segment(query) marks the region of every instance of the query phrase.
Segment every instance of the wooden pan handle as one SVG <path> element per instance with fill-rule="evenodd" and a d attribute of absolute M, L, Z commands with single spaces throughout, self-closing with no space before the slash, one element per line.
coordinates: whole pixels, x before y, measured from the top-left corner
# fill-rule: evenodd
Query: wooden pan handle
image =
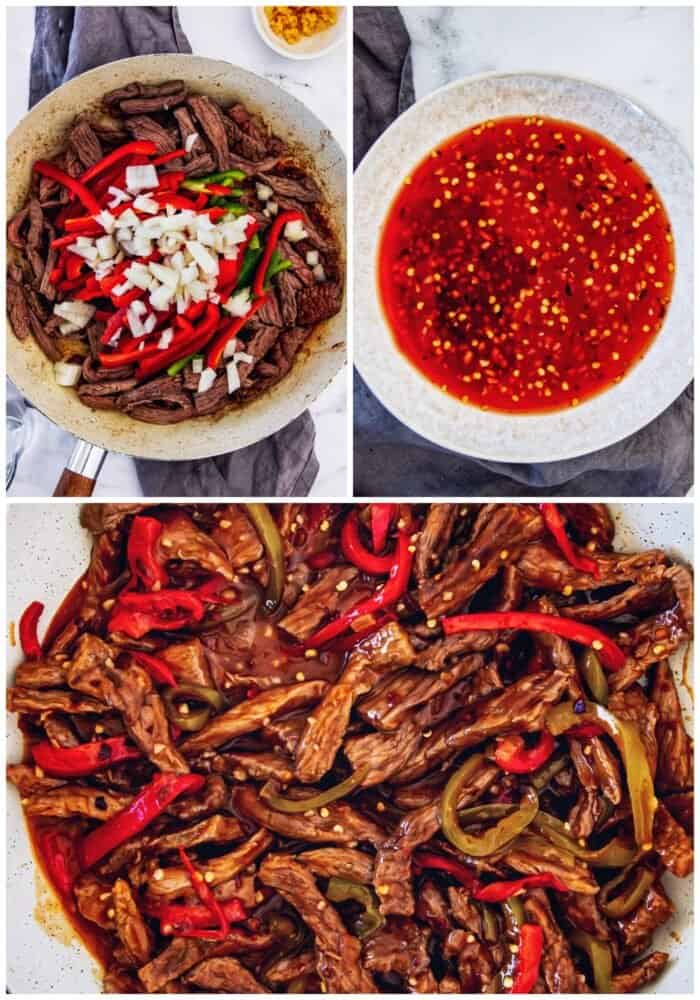
<path fill-rule="evenodd" d="M 106 455 L 106 450 L 78 439 L 71 456 L 60 477 L 53 494 L 54 497 L 87 497 L 92 495 L 100 471 Z"/>

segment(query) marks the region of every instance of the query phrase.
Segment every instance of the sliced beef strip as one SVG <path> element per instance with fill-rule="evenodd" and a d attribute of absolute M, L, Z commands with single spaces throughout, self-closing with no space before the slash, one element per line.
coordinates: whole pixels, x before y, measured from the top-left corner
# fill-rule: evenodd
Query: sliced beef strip
<path fill-rule="evenodd" d="M 676 909 L 658 882 L 651 886 L 642 902 L 629 914 L 613 922 L 626 957 L 636 958 L 650 946 L 655 929 L 670 919 Z"/>
<path fill-rule="evenodd" d="M 449 933 L 444 942 L 443 951 L 445 958 L 456 958 L 459 977 L 459 993 L 478 994 L 487 992 L 497 970 L 492 957 L 487 947 L 472 934 L 462 930 L 454 930 Z"/>
<path fill-rule="evenodd" d="M 223 113 L 217 104 L 209 97 L 202 95 L 194 95 L 189 97 L 187 102 L 190 109 L 200 124 L 208 140 L 215 160 L 217 170 L 222 171 L 229 169 L 229 150 L 227 133 Z"/>
<path fill-rule="evenodd" d="M 174 115 L 179 129 L 181 145 L 185 149 L 188 138 L 192 135 L 197 136 L 186 158 L 193 159 L 207 152 L 206 147 L 196 126 L 189 110 L 185 107 L 179 107 L 174 110 Z"/>
<path fill-rule="evenodd" d="M 16 668 L 14 681 L 17 686 L 27 688 L 58 688 L 66 683 L 66 676 L 63 663 L 55 660 L 26 660 Z"/>
<path fill-rule="evenodd" d="M 315 957 L 313 951 L 305 950 L 296 955 L 283 956 L 276 960 L 265 970 L 265 980 L 269 983 L 275 984 L 280 983 L 289 983 L 315 971 Z"/>
<path fill-rule="evenodd" d="M 242 963 L 232 956 L 207 958 L 185 974 L 183 978 L 186 983 L 206 992 L 219 992 L 231 994 L 261 994 L 269 992 Z"/>
<path fill-rule="evenodd" d="M 164 987 L 173 980 L 181 976 L 199 962 L 203 960 L 212 949 L 212 942 L 188 938 L 173 938 L 171 943 L 153 959 L 138 970 L 138 975 L 144 988 L 150 993 L 157 993 L 162 992 Z"/>
<path fill-rule="evenodd" d="M 492 632 L 475 631 L 452 635 L 430 644 L 416 655 L 416 666 L 424 670 L 434 672 L 442 671 L 464 654 L 474 652 L 483 652 L 495 646 L 500 640 L 500 633 Z"/>
<path fill-rule="evenodd" d="M 671 590 L 668 584 L 665 567 L 659 565 L 651 567 L 640 574 L 636 582 L 632 583 L 621 592 L 600 601 L 581 603 L 561 608 L 561 615 L 585 622 L 606 621 L 628 615 L 639 615 L 663 604 L 663 597 L 666 592 L 670 598 Z"/>
<path fill-rule="evenodd" d="M 331 803 L 324 810 L 323 816 L 318 812 L 310 816 L 303 814 L 289 814 L 276 811 L 264 802 L 254 787 L 249 785 L 239 785 L 234 788 L 232 798 L 234 808 L 263 827 L 289 839 L 298 839 L 313 843 L 335 844 L 344 846 L 355 844 L 359 841 L 377 845 L 384 839 L 384 832 L 376 823 L 344 802 Z"/>
<path fill-rule="evenodd" d="M 102 714 L 108 712 L 110 707 L 94 698 L 80 696 L 76 691 L 54 690 L 35 690 L 12 687 L 7 690 L 7 707 L 9 711 L 42 713 L 47 712 L 66 712 L 72 715 L 79 714 Z"/>
<path fill-rule="evenodd" d="M 435 882 L 430 879 L 423 879 L 416 893 L 416 901 L 415 912 L 418 919 L 423 923 L 427 924 L 438 937 L 443 938 L 453 929 L 452 916 L 451 910 L 445 897 Z"/>
<path fill-rule="evenodd" d="M 32 332 L 31 313 L 22 287 L 19 283 L 8 278 L 6 285 L 7 307 L 12 328 L 14 335 L 21 341 L 26 340 Z"/>
<path fill-rule="evenodd" d="M 293 760 L 279 751 L 269 751 L 230 753 L 221 754 L 214 760 L 213 767 L 218 770 L 221 766 L 221 773 L 232 773 L 236 780 L 247 780 L 249 776 L 258 781 L 266 781 L 271 780 L 283 785 L 289 784 L 294 779 L 294 767 Z"/>
<path fill-rule="evenodd" d="M 567 519 L 568 526 L 577 542 L 584 545 L 592 541 L 599 547 L 607 548 L 612 544 L 615 532 L 615 525 L 607 505 L 603 503 L 561 503 L 560 506 Z"/>
<path fill-rule="evenodd" d="M 337 877 L 347 879 L 362 884 L 371 884 L 372 880 L 374 867 L 372 857 L 362 851 L 348 847 L 325 847 L 305 851 L 297 855 L 297 860 L 305 865 L 314 875 L 324 878 Z"/>
<path fill-rule="evenodd" d="M 186 161 L 181 168 L 185 173 L 187 177 L 195 177 L 205 176 L 215 171 L 215 161 L 212 155 L 207 152 L 196 155 Z"/>
<path fill-rule="evenodd" d="M 601 941 L 610 941 L 610 930 L 607 921 L 598 908 L 597 897 L 592 895 L 575 893 L 563 893 L 557 896 L 557 900 L 564 915 L 573 927 L 584 931 Z"/>
<path fill-rule="evenodd" d="M 84 360 L 82 371 L 82 376 L 85 382 L 90 383 L 103 383 L 120 382 L 121 380 L 128 381 L 133 372 L 133 366 L 127 366 L 109 369 L 100 367 L 95 361 L 94 357 L 89 357 Z"/>
<path fill-rule="evenodd" d="M 115 913 L 114 920 L 117 934 L 130 959 L 131 964 L 138 966 L 146 964 L 150 959 L 153 947 L 153 937 L 140 911 L 129 884 L 125 879 L 119 878 L 114 884 L 112 891 L 112 903 Z"/>
<path fill-rule="evenodd" d="M 257 322 L 268 326 L 281 327 L 283 323 L 282 315 L 277 295 L 274 288 L 269 291 L 265 304 L 257 311 L 256 318 Z"/>
<path fill-rule="evenodd" d="M 167 129 L 163 128 L 156 120 L 146 115 L 137 114 L 130 117 L 125 120 L 126 127 L 134 139 L 150 141 L 155 144 L 157 155 L 163 155 L 174 151 L 178 147 Z"/>
<path fill-rule="evenodd" d="M 281 255 L 292 263 L 292 269 L 295 276 L 304 286 L 311 286 L 316 284 L 316 280 L 311 269 L 307 264 L 304 257 L 300 255 L 294 245 L 281 238 L 278 244 Z"/>
<path fill-rule="evenodd" d="M 363 946 L 363 961 L 366 969 L 373 973 L 392 974 L 400 977 L 409 992 L 422 993 L 436 993 L 437 985 L 430 966 L 430 958 L 427 947 L 430 936 L 429 928 L 419 928 L 414 921 L 404 917 L 390 917 L 384 926 L 369 937 Z"/>
<path fill-rule="evenodd" d="M 297 314 L 297 294 L 303 286 L 301 280 L 291 271 L 282 271 L 276 279 L 276 286 L 277 294 L 283 325 L 287 327 L 292 327 L 296 324 Z"/>
<path fill-rule="evenodd" d="M 62 785 L 61 787 L 31 796 L 23 805 L 25 813 L 32 816 L 47 816 L 61 818 L 76 816 L 82 816 L 102 821 L 106 820 L 119 813 L 131 803 L 132 796 L 110 792 L 78 785 Z"/>
<path fill-rule="evenodd" d="M 236 877 L 261 856 L 272 845 L 272 838 L 266 830 L 258 830 L 249 839 L 228 852 L 207 860 L 207 871 L 210 875 L 210 886 L 215 887 Z M 161 869 L 157 879 L 152 871 L 148 879 L 148 893 L 156 898 L 177 898 L 192 887 L 186 868 L 173 866 Z"/>
<path fill-rule="evenodd" d="M 486 582 L 494 577 L 507 562 L 515 562 L 524 546 L 541 535 L 544 529 L 542 519 L 535 506 L 524 504 L 499 504 L 489 511 L 488 516 L 477 519 L 471 536 L 456 560 L 433 577 L 421 581 L 419 588 L 419 602 L 428 618 L 435 618 L 461 609 Z"/>
<path fill-rule="evenodd" d="M 103 96 L 102 101 L 103 106 L 110 112 L 118 111 L 121 101 L 141 97 L 164 97 L 178 93 L 186 87 L 183 80 L 171 80 L 156 84 L 149 84 L 138 81 L 134 81 L 122 87 L 114 89 Z"/>
<path fill-rule="evenodd" d="M 239 169 L 249 177 L 251 177 L 262 171 L 267 171 L 275 168 L 279 161 L 279 156 L 275 155 L 267 156 L 263 159 L 256 161 L 245 157 L 235 152 L 231 151 L 228 157 L 229 165 L 229 169 Z"/>
<path fill-rule="evenodd" d="M 523 903 L 526 914 L 530 917 L 531 921 L 541 927 L 544 935 L 544 947 L 541 963 L 541 971 L 550 993 L 559 993 L 574 994 L 582 992 L 588 992 L 583 975 L 576 970 L 567 940 L 555 919 L 545 892 L 541 890 L 534 890 L 527 895 Z"/>
<path fill-rule="evenodd" d="M 617 642 L 627 654 L 627 660 L 624 666 L 609 677 L 609 685 L 612 691 L 622 691 L 632 685 L 646 674 L 650 667 L 668 657 L 690 638 L 679 605 L 675 607 L 649 618 L 643 619 L 632 628 L 618 633 Z"/>
<path fill-rule="evenodd" d="M 328 281 L 302 288 L 297 297 L 297 322 L 301 325 L 314 325 L 333 316 L 340 310 L 342 303 L 342 287 L 339 282 Z"/>
<path fill-rule="evenodd" d="M 451 503 L 432 503 L 429 509 L 418 540 L 415 559 L 415 571 L 416 577 L 419 581 L 430 575 L 438 565 L 449 544 L 458 513 L 458 505 Z"/>
<path fill-rule="evenodd" d="M 59 361 L 63 358 L 61 352 L 56 342 L 51 335 L 51 324 L 44 324 L 31 310 L 29 313 L 29 320 L 33 336 L 48 359 L 53 362 Z"/>
<path fill-rule="evenodd" d="M 235 120 L 229 116 L 223 116 L 223 124 L 228 144 L 233 152 L 253 162 L 259 162 L 269 155 L 268 143 L 265 138 L 255 134 L 251 134 L 239 126 Z M 265 169 L 260 166 L 260 170 Z"/>
<path fill-rule="evenodd" d="M 205 749 L 215 748 L 241 735 L 256 731 L 277 715 L 289 713 L 297 709 L 308 708 L 322 697 L 328 686 L 324 681 L 309 681 L 292 685 L 280 686 L 268 691 L 262 691 L 254 698 L 243 702 L 214 718 L 197 733 L 187 739 L 181 747 L 185 755 L 191 755 Z"/>
<path fill-rule="evenodd" d="M 330 993 L 351 993 L 360 994 L 377 992 L 373 980 L 361 963 L 361 946 L 357 939 L 348 933 L 336 910 L 320 892 L 311 873 L 289 855 L 269 855 L 260 867 L 260 878 L 267 885 L 274 889 L 295 909 L 314 934 L 317 972 L 326 991 Z"/>
<path fill-rule="evenodd" d="M 355 646 L 338 681 L 326 691 L 321 702 L 308 717 L 305 729 L 295 755 L 297 776 L 302 782 L 311 783 L 319 780 L 332 766 L 350 720 L 352 707 L 358 697 L 370 690 L 385 673 L 411 663 L 414 657 L 414 651 L 407 634 L 397 623 L 391 622 Z"/>
<path fill-rule="evenodd" d="M 569 891 L 593 896 L 598 892 L 599 886 L 587 864 L 561 851 L 538 835 L 530 834 L 522 834 L 502 851 L 502 862 L 523 875 L 550 873 L 563 882 Z"/>
<path fill-rule="evenodd" d="M 103 158 L 103 149 L 99 138 L 88 121 L 81 119 L 72 129 L 69 135 L 69 142 L 80 159 L 86 169 L 94 165 Z"/>
<path fill-rule="evenodd" d="M 594 556 L 599 572 L 598 578 L 574 568 L 565 558 L 552 541 L 546 540 L 532 540 L 523 550 L 517 561 L 518 569 L 527 585 L 536 589 L 562 593 L 566 587 L 568 592 L 590 591 L 623 583 L 633 583 L 640 573 L 654 565 L 667 563 L 667 555 L 661 550 L 648 550 L 630 555 L 619 553 L 601 553 Z"/>
<path fill-rule="evenodd" d="M 310 203 L 319 201 L 321 197 L 321 192 L 314 180 L 308 175 L 301 178 L 260 173 L 259 176 L 262 182 L 271 188 L 275 194 L 296 199 L 297 201 Z"/>
<path fill-rule="evenodd" d="M 184 103 L 186 96 L 186 91 L 183 84 L 181 88 L 171 94 L 148 97 L 132 97 L 119 101 L 120 112 L 125 115 L 150 114 L 170 110 Z"/>
<path fill-rule="evenodd" d="M 220 515 L 212 532 L 211 537 L 225 552 L 235 570 L 253 563 L 262 558 L 264 550 L 257 532 L 240 504 L 228 504 L 221 508 Z"/>
<path fill-rule="evenodd" d="M 615 973 L 611 979 L 611 992 L 618 993 L 635 993 L 640 992 L 642 987 L 657 978 L 667 963 L 669 958 L 668 953 L 655 951 L 648 954 L 638 961 Z"/>
<path fill-rule="evenodd" d="M 664 804 L 660 801 L 654 818 L 653 835 L 653 846 L 665 867 L 679 878 L 684 878 L 692 872 L 694 860 L 693 843 L 690 837 L 667 809 Z"/>
<path fill-rule="evenodd" d="M 12 764 L 7 766 L 6 771 L 7 780 L 16 787 L 22 798 L 44 793 L 63 786 L 66 782 L 62 779 L 49 778 L 44 775 L 39 777 L 34 766 L 26 764 Z"/>
<path fill-rule="evenodd" d="M 17 249 L 24 250 L 26 243 L 26 236 L 22 235 L 22 231 L 28 219 L 30 206 L 26 205 L 14 215 L 8 224 L 7 229 L 7 238 L 9 243 Z"/>
<path fill-rule="evenodd" d="M 193 416 L 195 411 L 189 394 L 183 389 L 181 376 L 175 377 L 163 376 L 122 393 L 118 397 L 118 408 L 133 417 L 148 423 L 165 424 L 175 423 Z"/>
<path fill-rule="evenodd" d="M 619 718 L 631 721 L 637 725 L 644 746 L 652 775 L 655 776 L 658 757 L 658 749 L 655 735 L 658 712 L 653 702 L 649 701 L 640 685 L 636 684 L 623 691 L 617 691 L 610 695 L 608 706 L 609 710 Z"/>
<path fill-rule="evenodd" d="M 668 660 L 662 660 L 657 666 L 651 691 L 651 700 L 656 707 L 658 715 L 656 730 L 656 738 L 659 750 L 657 774 L 657 783 L 660 791 L 676 791 L 691 787 L 693 782 L 693 749 L 691 740 L 685 730 L 679 697 Z"/>
<path fill-rule="evenodd" d="M 344 565 L 330 568 L 322 573 L 316 581 L 299 599 L 292 610 L 279 621 L 279 626 L 300 641 L 307 639 L 319 626 L 326 617 L 335 613 L 344 598 L 344 594 L 358 575 L 356 567 Z M 338 590 L 338 584 L 347 586 Z"/>
<path fill-rule="evenodd" d="M 225 553 L 216 543 L 210 534 L 200 529 L 192 518 L 182 508 L 170 508 L 159 517 L 162 527 L 156 546 L 157 557 L 164 561 L 177 560 L 195 564 L 208 573 L 221 575 L 230 582 L 233 578 L 233 569 Z"/>

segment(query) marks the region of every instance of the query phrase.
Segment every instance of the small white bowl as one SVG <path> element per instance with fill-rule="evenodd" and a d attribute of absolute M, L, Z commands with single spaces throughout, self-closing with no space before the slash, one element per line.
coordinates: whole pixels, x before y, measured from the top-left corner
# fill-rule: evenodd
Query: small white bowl
<path fill-rule="evenodd" d="M 345 39 L 346 7 L 338 6 L 338 19 L 334 25 L 314 35 L 303 38 L 293 45 L 286 42 L 272 31 L 266 16 L 264 6 L 251 7 L 254 25 L 261 39 L 273 50 L 284 57 L 296 60 L 310 60 L 326 54 L 338 47 Z"/>

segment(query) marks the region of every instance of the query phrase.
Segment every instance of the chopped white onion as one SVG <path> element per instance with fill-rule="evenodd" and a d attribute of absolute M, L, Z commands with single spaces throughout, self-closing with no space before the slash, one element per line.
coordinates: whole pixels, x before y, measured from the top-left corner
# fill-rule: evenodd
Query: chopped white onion
<path fill-rule="evenodd" d="M 268 185 L 258 182 L 256 185 L 256 192 L 257 196 L 260 201 L 267 201 L 272 198 L 274 192 L 272 188 Z"/>
<path fill-rule="evenodd" d="M 68 300 L 55 304 L 53 312 L 56 315 L 72 324 L 77 329 L 81 329 L 85 327 L 92 318 L 95 312 L 95 307 L 89 303 L 76 300 Z"/>
<path fill-rule="evenodd" d="M 161 285 L 149 294 L 149 301 L 153 309 L 160 312 L 168 309 L 175 297 L 173 290 L 165 285 Z"/>
<path fill-rule="evenodd" d="M 250 287 L 244 287 L 237 292 L 226 301 L 223 305 L 223 309 L 232 315 L 238 317 L 243 317 L 247 315 L 250 310 L 251 304 L 251 292 Z"/>
<path fill-rule="evenodd" d="M 69 251 L 89 261 L 93 261 L 97 260 L 99 255 L 96 246 L 92 245 L 87 246 L 76 243 L 68 247 Z"/>
<path fill-rule="evenodd" d="M 218 262 L 198 241 L 186 241 L 186 247 L 199 267 L 207 274 L 212 275 L 218 274 Z"/>
<path fill-rule="evenodd" d="M 54 376 L 57 384 L 64 387 L 74 387 L 79 382 L 83 367 L 79 364 L 59 361 L 54 363 Z"/>
<path fill-rule="evenodd" d="M 231 394 L 239 389 L 241 384 L 240 377 L 237 366 L 237 363 L 234 357 L 226 366 L 227 381 L 228 393 Z"/>
<path fill-rule="evenodd" d="M 314 267 L 312 272 L 314 276 L 318 282 L 325 282 L 326 278 L 325 272 L 323 266 L 319 263 Z"/>
<path fill-rule="evenodd" d="M 267 204 L 267 211 L 269 216 L 273 217 L 278 214 L 279 207 L 278 203 L 270 200 Z"/>
<path fill-rule="evenodd" d="M 309 267 L 314 267 L 320 263 L 320 258 L 318 250 L 311 250 L 306 252 L 305 258 L 306 262 Z"/>
<path fill-rule="evenodd" d="M 197 391 L 199 393 L 207 392 L 213 385 L 216 379 L 216 371 L 211 368 L 205 368 L 200 375 Z"/>
<path fill-rule="evenodd" d="M 199 138 L 199 135 L 196 131 L 187 135 L 184 146 L 186 153 L 190 153 Z"/>
<path fill-rule="evenodd" d="M 127 192 L 126 192 L 121 189 L 114 186 L 108 186 L 108 194 L 112 194 L 113 198 L 109 205 L 110 208 L 115 208 L 120 204 L 130 201 L 132 196 Z"/>
<path fill-rule="evenodd" d="M 192 366 L 192 372 L 195 374 L 200 374 L 203 372 L 204 364 L 204 359 L 201 357 L 194 357 L 191 364 Z"/>
<path fill-rule="evenodd" d="M 290 242 L 294 243 L 304 239 L 308 235 L 304 229 L 301 220 L 297 219 L 287 223 L 284 229 L 284 237 Z"/>
<path fill-rule="evenodd" d="M 172 289 L 176 289 L 180 279 L 177 271 L 171 268 L 156 262 L 152 262 L 148 265 L 151 273 L 159 282 L 166 285 Z"/>
<path fill-rule="evenodd" d="M 139 224 L 139 219 L 138 217 L 131 207 L 129 207 L 120 215 L 118 220 L 119 228 L 134 227 Z"/>
<path fill-rule="evenodd" d="M 237 352 L 238 346 L 238 342 L 236 336 L 230 340 L 226 343 L 223 353 L 223 358 L 226 359 L 233 357 Z"/>
<path fill-rule="evenodd" d="M 145 189 L 150 189 L 157 188 L 159 183 L 156 168 L 151 164 L 146 165 L 130 166 L 126 167 L 126 187 L 130 192 L 135 193 Z"/>
<path fill-rule="evenodd" d="M 133 200 L 134 208 L 139 211 L 152 215 L 158 214 L 159 208 L 158 202 L 146 195 L 139 195 Z"/>
<path fill-rule="evenodd" d="M 112 235 L 105 235 L 105 236 L 98 238 L 95 243 L 99 256 L 103 261 L 112 258 L 116 255 L 118 248 L 116 241 Z"/>
<path fill-rule="evenodd" d="M 146 334 L 150 334 L 155 328 L 157 322 L 157 318 L 154 313 L 150 313 L 143 322 L 144 330 Z"/>
<path fill-rule="evenodd" d="M 97 222 L 102 226 L 106 233 L 112 233 L 116 227 L 117 221 L 115 217 L 107 210 L 103 210 L 94 217 Z"/>
<path fill-rule="evenodd" d="M 161 335 L 157 344 L 157 348 L 161 350 L 167 349 L 170 345 L 174 336 L 174 330 L 170 327 L 161 332 Z"/>

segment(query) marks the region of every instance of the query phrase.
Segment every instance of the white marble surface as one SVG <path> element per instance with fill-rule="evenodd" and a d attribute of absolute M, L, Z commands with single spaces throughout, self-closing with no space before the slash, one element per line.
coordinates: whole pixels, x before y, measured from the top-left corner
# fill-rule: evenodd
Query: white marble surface
<path fill-rule="evenodd" d="M 416 95 L 418 99 L 451 81 L 474 73 L 528 71 L 551 72 L 582 77 L 614 88 L 641 102 L 673 129 L 688 151 L 692 151 L 692 65 L 693 13 L 691 7 L 567 7 L 547 6 L 440 7 L 402 6 L 402 12 L 411 38 Z"/>
<path fill-rule="evenodd" d="M 346 49 L 343 45 L 329 54 L 310 61 L 290 61 L 270 50 L 255 32 L 249 7 L 232 6 L 210 7 L 178 7 L 182 26 L 196 54 L 227 60 L 264 76 L 302 100 L 332 131 L 343 149 L 347 152 Z M 320 464 L 320 471 L 311 492 L 315 496 L 343 495 L 348 491 L 347 372 L 344 368 L 310 409 L 316 425 L 316 450 Z M 14 481 L 8 495 L 14 497 L 51 495 L 64 464 L 71 452 L 72 439 L 34 410 L 24 452 L 20 459 Z M 27 108 L 29 59 L 33 40 L 33 6 L 7 8 L 7 37 L 13 40 L 7 49 L 7 130 L 12 130 Z M 95 496 L 138 496 L 141 492 L 132 459 L 112 453 L 106 460 L 95 492 Z"/>

